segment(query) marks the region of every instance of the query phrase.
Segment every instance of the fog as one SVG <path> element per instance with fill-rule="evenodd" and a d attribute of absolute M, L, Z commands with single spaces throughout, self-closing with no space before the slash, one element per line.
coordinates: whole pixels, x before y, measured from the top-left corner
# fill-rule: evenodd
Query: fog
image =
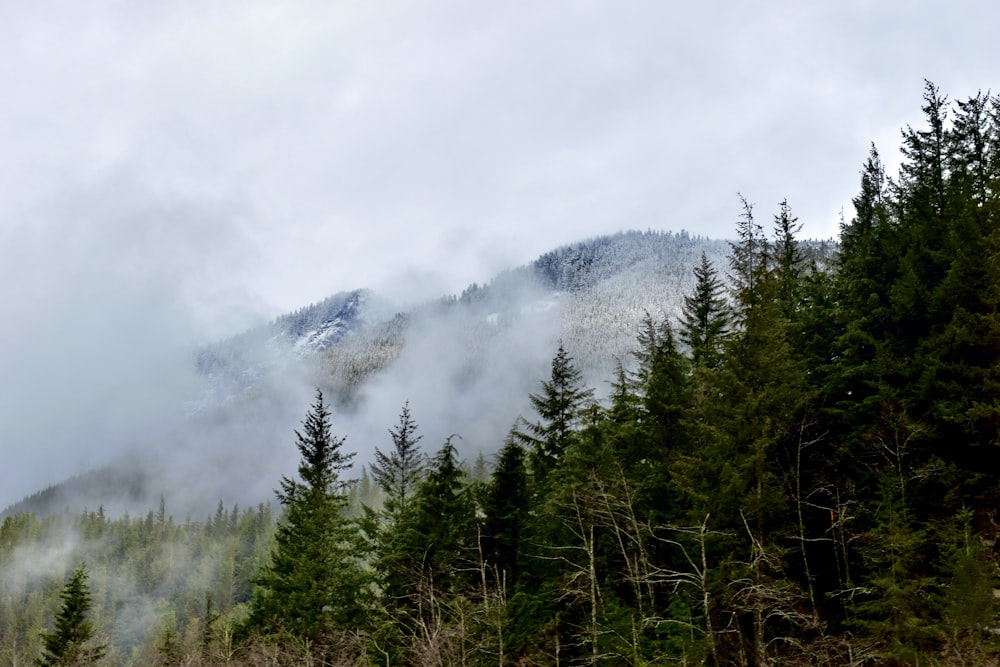
<path fill-rule="evenodd" d="M 320 388 L 333 409 L 334 433 L 344 439 L 343 451 L 356 453 L 353 478 L 372 460 L 374 450 L 392 447 L 388 431 L 407 402 L 424 438 L 422 445 L 430 456 L 452 435 L 462 458 L 471 466 L 481 455 L 489 462 L 519 419 L 535 420 L 529 398 L 550 375 L 550 364 L 558 346 L 564 344 L 598 397 L 607 395 L 616 364 L 630 365 L 640 321 L 646 315 L 673 321 L 692 286 L 693 267 L 704 250 L 722 270 L 729 244 L 672 235 L 630 234 L 564 249 L 545 260 L 556 283 L 541 284 L 535 270 L 521 269 L 500 274 L 490 285 L 470 290 L 467 295 L 434 300 L 397 312 L 383 297 L 366 292 L 358 312 L 360 327 L 324 351 L 310 351 L 279 331 L 298 317 L 215 343 L 207 349 L 214 361 L 196 372 L 194 351 L 176 344 L 174 359 L 155 357 L 163 366 L 140 365 L 134 381 L 145 390 L 128 396 L 117 412 L 100 408 L 102 399 L 117 405 L 114 385 L 93 391 L 94 418 L 83 412 L 64 418 L 91 430 L 79 433 L 66 428 L 64 438 L 89 456 L 47 468 L 50 484 L 95 467 L 45 497 L 49 511 L 104 508 L 111 516 L 149 511 L 163 497 L 175 517 L 205 518 L 220 501 L 248 506 L 270 501 L 282 475 L 294 475 L 299 460 L 294 435 Z M 151 318 L 144 323 L 147 345 L 171 340 Z M 76 362 L 82 374 L 102 375 L 101 360 L 85 354 Z M 581 273 L 577 252 L 589 258 L 586 271 Z M 146 348 L 139 344 L 131 354 L 141 357 Z M 147 371 L 158 380 L 143 386 Z M 342 300 L 331 300 L 334 313 Z"/>
<path fill-rule="evenodd" d="M 831 237 L 854 194 L 870 142 L 875 141 L 893 171 L 900 127 L 920 124 L 920 97 L 925 77 L 954 98 L 998 88 L 994 63 L 1000 59 L 996 3 L 837 3 L 823 7 L 783 1 L 762 7 L 716 1 L 681 7 L 655 2 L 468 5 L 454 0 L 421 0 L 409 4 L 225 1 L 209 7 L 189 2 L 138 6 L 45 0 L 8 8 L 0 25 L 0 144 L 5 148 L 0 167 L 0 441 L 0 506 L 139 447 L 141 454 L 196 451 L 199 435 L 179 434 L 174 406 L 201 390 L 189 360 L 199 347 L 342 290 L 369 287 L 405 309 L 525 262 L 562 243 L 626 228 L 685 229 L 719 238 L 728 235 L 739 212 L 738 190 L 765 211 L 787 196 L 809 237 Z M 473 416 L 492 400 L 486 387 L 472 385 L 447 404 L 420 396 L 464 368 L 421 325 L 395 372 L 364 388 L 368 417 L 341 416 L 350 446 L 364 452 L 377 442 L 407 397 L 432 446 L 455 429 L 471 454 L 492 438 Z M 264 423 L 235 428 L 250 452 L 282 440 L 301 418 L 315 379 L 306 371 Z M 537 337 L 546 343 L 489 377 L 499 387 L 543 371 L 559 333 L 539 322 Z M 242 460 L 232 469 L 234 486 L 286 467 Z M 426 371 L 409 353 L 443 369 L 427 390 L 413 384 Z M 502 405 L 483 419 L 507 422 L 518 406 Z"/>
<path fill-rule="evenodd" d="M 452 442 L 469 465 L 481 454 L 488 458 L 499 449 L 506 434 L 520 415 L 530 417 L 528 393 L 539 390 L 541 380 L 548 378 L 548 365 L 555 352 L 560 325 L 560 305 L 535 285 L 527 282 L 506 288 L 502 303 L 489 301 L 419 312 L 407 333 L 406 342 L 396 362 L 361 388 L 356 410 L 341 417 L 342 428 L 351 433 L 361 463 L 370 460 L 374 446 L 387 453 L 392 445 L 387 430 L 396 423 L 403 404 L 407 402 L 424 438 L 421 445 L 431 455 L 452 435 L 460 436 Z"/>
<path fill-rule="evenodd" d="M 0 283 L 0 297 L 7 324 L 0 329 L 2 376 L 0 387 L 0 441 L 5 457 L 0 504 L 102 462 L 134 445 L 138 433 L 155 434 L 176 421 L 181 407 L 176 399 L 197 387 L 191 355 L 199 338 L 251 322 L 252 300 L 226 273 L 254 257 L 253 247 L 241 242 L 235 221 L 227 228 L 219 225 L 220 208 L 159 199 L 124 181 L 79 193 L 75 199 L 27 208 L 15 219 L 4 219 L 5 240 L 0 246 L 0 262 L 8 279 Z M 217 236 L 205 233 L 206 219 L 212 219 Z"/>

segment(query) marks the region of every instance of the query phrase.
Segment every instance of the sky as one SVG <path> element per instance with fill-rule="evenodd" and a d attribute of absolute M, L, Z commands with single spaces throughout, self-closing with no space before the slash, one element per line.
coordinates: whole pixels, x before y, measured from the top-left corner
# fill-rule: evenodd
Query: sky
<path fill-rule="evenodd" d="M 744 195 L 765 225 L 786 197 L 809 238 L 834 238 L 842 214 L 849 219 L 861 165 L 874 141 L 893 171 L 901 127 L 918 125 L 925 78 L 953 99 L 998 90 L 1000 5 L 990 1 L 666 2 L 662 0 L 469 2 L 465 0 L 243 0 L 148 2 L 41 0 L 0 6 L 0 373 L 0 506 L 125 447 L 125 428 L 161 411 L 164 396 L 192 381 L 187 372 L 191 345 L 226 336 L 339 291 L 367 286 L 404 304 L 455 292 L 562 244 L 624 229 L 665 229 L 718 237 L 730 236 Z"/>

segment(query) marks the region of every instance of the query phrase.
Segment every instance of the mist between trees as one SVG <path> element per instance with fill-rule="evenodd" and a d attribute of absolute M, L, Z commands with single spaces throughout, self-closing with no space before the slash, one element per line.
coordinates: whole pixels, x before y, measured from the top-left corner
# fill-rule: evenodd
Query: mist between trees
<path fill-rule="evenodd" d="M 108 664 L 543 665 L 907 665 L 1000 664 L 996 511 L 1000 489 L 1000 99 L 981 94 L 952 104 L 929 82 L 924 95 L 925 128 L 903 131 L 903 167 L 889 178 L 874 146 L 863 166 L 853 219 L 844 221 L 836 253 L 801 242 L 792 205 L 782 201 L 764 221 L 751 201 L 739 199 L 735 237 L 725 267 L 702 258 L 678 314 L 649 312 L 635 333 L 630 357 L 616 359 L 600 393 L 582 373 L 575 351 L 592 354 L 568 332 L 550 352 L 548 369 L 538 377 L 494 458 L 462 458 L 462 434 L 426 435 L 415 405 L 400 400 L 399 416 L 363 469 L 351 468 L 352 453 L 332 417 L 329 395 L 317 392 L 295 437 L 299 468 L 275 479 L 277 506 L 224 507 L 203 520 L 176 522 L 165 503 L 143 517 L 108 518 L 101 510 L 70 509 L 66 514 L 8 516 L 0 529 L 0 642 L 6 661 L 24 664 L 38 656 L 70 576 L 83 562 L 89 575 L 94 646 L 105 646 Z"/>

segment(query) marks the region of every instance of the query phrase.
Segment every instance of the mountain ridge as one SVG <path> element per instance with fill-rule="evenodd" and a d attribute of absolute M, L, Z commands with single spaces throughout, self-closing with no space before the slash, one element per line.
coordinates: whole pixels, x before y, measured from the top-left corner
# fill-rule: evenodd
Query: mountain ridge
<path fill-rule="evenodd" d="M 100 470 L 76 476 L 75 487 L 101 491 L 72 500 L 74 505 L 108 505 L 101 492 L 115 499 L 114 505 L 148 507 L 161 495 L 167 495 L 171 505 L 201 514 L 220 499 L 246 505 L 269 499 L 274 480 L 288 471 L 288 435 L 297 426 L 308 395 L 318 386 L 333 397 L 341 427 L 358 445 L 358 463 L 366 463 L 403 402 L 410 401 L 429 441 L 460 432 L 464 456 L 494 452 L 517 417 L 530 413 L 529 393 L 536 390 L 559 341 L 566 341 L 586 380 L 602 396 L 617 364 L 629 365 L 639 322 L 646 316 L 674 321 L 693 284 L 692 270 L 704 252 L 723 276 L 730 242 L 691 236 L 685 232 L 627 231 L 563 245 L 526 264 L 497 274 L 487 285 L 470 284 L 460 295 L 447 295 L 399 313 L 367 288 L 344 291 L 223 340 L 205 345 L 193 363 L 206 382 L 205 392 L 189 405 L 189 420 L 169 433 L 147 436 L 129 460 L 144 462 L 141 493 L 120 494 L 102 484 L 85 484 L 88 475 L 118 480 L 117 475 Z M 70 502 L 65 492 L 75 486 L 67 480 L 10 506 L 4 511 L 56 512 Z"/>

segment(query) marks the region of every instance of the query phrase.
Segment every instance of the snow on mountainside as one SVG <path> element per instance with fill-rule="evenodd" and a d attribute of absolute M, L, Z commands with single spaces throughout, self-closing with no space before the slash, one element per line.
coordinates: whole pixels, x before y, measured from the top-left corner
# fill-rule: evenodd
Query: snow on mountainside
<path fill-rule="evenodd" d="M 367 290 L 355 290 L 336 294 L 320 302 L 279 317 L 266 325 L 252 329 L 231 338 L 207 345 L 199 352 L 195 361 L 198 372 L 208 380 L 209 388 L 205 396 L 193 402 L 196 412 L 228 400 L 251 387 L 268 375 L 324 350 L 365 327 L 371 317 L 379 317 L 371 292 Z"/>
<path fill-rule="evenodd" d="M 338 433 L 348 436 L 358 464 L 367 463 L 375 446 L 386 447 L 386 431 L 397 419 L 401 405 L 408 400 L 430 450 L 453 433 L 464 457 L 495 453 L 518 416 L 533 418 L 528 397 L 548 375 L 551 359 L 561 340 L 599 396 L 606 393 L 618 362 L 629 367 L 640 322 L 645 315 L 676 322 L 684 297 L 693 288 L 693 269 L 704 252 L 724 278 L 729 244 L 679 233 L 629 232 L 577 242 L 549 252 L 527 265 L 504 272 L 485 285 L 472 285 L 463 292 L 399 313 L 368 290 L 343 292 L 226 340 L 204 346 L 195 363 L 209 388 L 189 406 L 187 421 L 168 433 L 137 433 L 140 454 L 128 463 L 146 462 L 137 509 L 149 509 L 163 493 L 172 507 L 210 510 L 219 499 L 244 504 L 270 500 L 274 482 L 294 466 L 294 450 L 288 445 L 315 388 L 320 386 L 337 407 L 335 422 Z M 76 501 L 96 508 L 106 496 L 134 498 L 96 484 L 84 486 L 96 494 Z M 59 506 L 34 506 L 33 511 L 59 511 L 69 501 L 55 491 L 44 496 L 61 498 Z"/>
<path fill-rule="evenodd" d="M 567 245 L 547 253 L 527 265 L 504 272 L 487 285 L 473 284 L 458 297 L 448 297 L 401 314 L 395 313 L 366 289 L 341 293 L 277 319 L 267 325 L 206 347 L 197 358 L 198 370 L 210 380 L 210 394 L 199 403 L 198 411 L 232 399 L 281 369 L 302 364 L 315 366 L 317 384 L 328 386 L 344 404 L 354 401 L 361 383 L 392 365 L 401 354 L 435 356 L 434 347 L 449 350 L 449 363 L 460 363 L 455 375 L 472 377 L 500 359 L 523 359 L 528 338 L 548 355 L 559 338 L 567 342 L 588 379 L 598 383 L 609 377 L 618 361 L 627 364 L 640 319 L 647 313 L 656 318 L 674 318 L 693 283 L 692 269 L 704 251 L 724 275 L 728 243 L 680 234 L 656 232 L 625 232 Z M 422 337 L 427 329 L 434 330 L 435 343 L 424 346 Z M 513 365 L 534 377 L 538 364 L 522 368 Z M 404 364 L 419 365 L 418 360 L 404 360 Z"/>
<path fill-rule="evenodd" d="M 348 401 L 365 381 L 379 375 L 393 376 L 393 366 L 405 376 L 395 384 L 413 387 L 414 396 L 432 391 L 409 374 L 423 379 L 424 384 L 449 369 L 450 378 L 476 378 L 494 371 L 516 369 L 533 382 L 539 378 L 560 339 L 569 346 L 588 379 L 598 383 L 609 377 L 619 359 L 627 365 L 639 323 L 646 313 L 658 319 L 674 318 L 693 283 L 692 269 L 704 251 L 723 274 L 728 243 L 676 234 L 653 232 L 627 232 L 568 245 L 548 253 L 529 264 L 500 274 L 488 285 L 473 284 L 457 297 L 448 297 L 368 328 L 318 354 L 319 376 Z"/>
<path fill-rule="evenodd" d="M 459 296 L 445 298 L 358 333 L 316 355 L 317 384 L 331 388 L 343 411 L 339 424 L 352 439 L 383 445 L 385 429 L 394 420 L 402 403 L 408 401 L 429 442 L 439 441 L 453 433 L 460 434 L 459 451 L 468 458 L 495 453 L 518 416 L 533 418 L 529 396 L 548 375 L 552 357 L 561 341 L 599 397 L 607 393 L 618 362 L 631 367 L 640 323 L 647 313 L 655 319 L 675 322 L 685 295 L 693 289 L 693 270 L 703 251 L 724 276 L 729 243 L 680 234 L 629 232 L 580 242 L 550 252 L 530 264 L 502 273 L 487 285 L 472 285 Z"/>
<path fill-rule="evenodd" d="M 357 290 L 349 293 L 336 295 L 316 304 L 279 318 L 268 327 L 272 330 L 277 330 L 275 337 L 290 342 L 292 350 L 301 355 L 320 351 L 339 341 L 343 336 L 363 326 L 361 314 L 362 308 L 370 299 L 370 293 L 364 290 Z"/>

